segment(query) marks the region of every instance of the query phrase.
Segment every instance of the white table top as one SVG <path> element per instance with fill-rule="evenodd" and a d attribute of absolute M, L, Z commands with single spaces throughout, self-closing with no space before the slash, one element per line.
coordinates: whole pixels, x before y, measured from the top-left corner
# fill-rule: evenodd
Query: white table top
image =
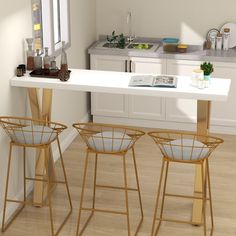
<path fill-rule="evenodd" d="M 212 82 L 210 88 L 200 89 L 196 88 L 190 85 L 190 77 L 178 76 L 178 81 L 177 88 L 173 88 L 131 87 L 128 86 L 131 77 L 133 73 L 118 72 L 104 71 L 88 70 L 72 69 L 70 79 L 66 82 L 62 82 L 58 79 L 49 79 L 45 78 L 31 77 L 28 75 L 21 77 L 15 77 L 10 80 L 11 86 L 30 88 L 43 88 L 65 90 L 108 93 L 117 94 L 139 95 L 164 97 L 175 98 L 180 98 L 215 101 L 226 101 L 229 93 L 231 81 L 230 79 L 224 79 L 212 78 Z"/>

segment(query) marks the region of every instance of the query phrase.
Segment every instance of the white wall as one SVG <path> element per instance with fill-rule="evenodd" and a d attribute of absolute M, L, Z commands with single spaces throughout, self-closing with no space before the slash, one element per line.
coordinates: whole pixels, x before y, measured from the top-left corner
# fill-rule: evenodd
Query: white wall
<path fill-rule="evenodd" d="M 1 73 L 0 80 L 0 91 L 1 96 L 0 103 L 0 115 L 12 115 L 25 116 L 26 108 L 26 92 L 15 88 L 11 88 L 9 84 L 9 79 L 14 75 L 14 71 L 17 65 L 24 62 L 24 54 L 23 52 L 24 38 L 31 36 L 31 18 L 29 0 L 24 0 L 18 1 L 10 0 L 4 3 L 4 7 L 0 7 L 0 48 L 1 56 L 0 69 Z M 0 176 L 0 213 L 3 205 L 3 198 L 5 182 L 7 161 L 8 154 L 9 140 L 1 129 L 0 136 L 0 169 L 1 167 Z M 9 191 L 14 195 L 18 193 L 22 185 L 18 183 L 21 175 L 18 170 L 21 166 L 21 158 L 17 158 L 20 150 L 15 150 L 12 172 L 12 176 L 16 177 L 12 182 L 11 180 L 12 186 Z"/>
<path fill-rule="evenodd" d="M 12 0 L 4 1 L 4 7 L 0 7 L 0 50 L 1 54 L 0 67 L 1 74 L 0 79 L 0 115 L 9 115 L 24 116 L 28 113 L 26 108 L 27 100 L 27 94 L 25 89 L 10 87 L 9 80 L 14 76 L 14 72 L 17 65 L 25 62 L 24 39 L 32 36 L 31 15 L 31 0 L 22 0 L 18 1 Z M 88 56 L 86 51 L 90 44 L 95 41 L 96 36 L 95 23 L 95 0 L 70 0 L 71 8 L 71 22 L 72 44 L 68 52 L 69 67 L 74 68 L 88 68 Z M 66 124 L 70 127 L 73 122 L 83 119 L 87 114 L 88 108 L 87 95 L 84 93 L 57 91 L 54 93 L 53 104 L 52 119 Z M 9 139 L 1 129 L 0 134 L 0 221 L 2 216 L 3 199 L 5 188 L 5 183 L 8 152 L 8 147 Z M 21 158 L 16 158 L 21 154 L 21 150 L 16 150 L 13 162 L 11 187 L 10 191 L 11 197 L 16 196 L 21 191 L 21 174 L 19 171 L 21 168 Z M 74 134 L 71 127 L 62 135 L 61 140 L 65 148 L 68 137 L 72 137 Z"/>
<path fill-rule="evenodd" d="M 114 29 L 119 33 L 124 32 L 126 35 L 127 31 L 126 16 L 128 11 L 132 11 L 133 24 L 133 28 L 136 36 L 157 37 L 164 37 L 168 36 L 173 37 L 180 37 L 185 43 L 201 43 L 209 29 L 214 28 L 219 28 L 226 22 L 236 22 L 236 1 L 234 0 L 221 1 L 211 0 L 206 1 L 204 0 L 183 0 L 177 1 L 155 0 L 118 0 L 120 1 L 112 0 L 97 0 L 97 16 L 96 20 L 97 28 L 97 34 L 110 34 Z"/>

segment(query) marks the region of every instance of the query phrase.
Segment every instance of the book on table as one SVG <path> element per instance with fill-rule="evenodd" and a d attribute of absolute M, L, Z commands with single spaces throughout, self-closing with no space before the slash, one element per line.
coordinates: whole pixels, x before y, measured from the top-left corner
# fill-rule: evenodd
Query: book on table
<path fill-rule="evenodd" d="M 159 87 L 176 88 L 177 86 L 177 78 L 176 76 L 168 75 L 135 75 L 131 77 L 129 84 L 129 86 L 146 87 Z"/>

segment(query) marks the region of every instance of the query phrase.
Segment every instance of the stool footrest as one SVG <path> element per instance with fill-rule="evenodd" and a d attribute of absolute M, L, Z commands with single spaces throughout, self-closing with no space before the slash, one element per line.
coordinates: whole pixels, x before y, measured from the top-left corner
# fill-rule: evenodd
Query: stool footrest
<path fill-rule="evenodd" d="M 34 206 L 34 202 L 31 200 L 32 201 L 26 200 L 27 201 L 16 200 L 10 199 L 6 199 L 7 202 L 17 203 L 21 203 L 26 205 L 30 205 Z M 50 206 L 47 204 L 43 204 L 43 203 L 39 206 L 43 206 L 41 207 L 46 206 Z"/>
<path fill-rule="evenodd" d="M 187 195 L 175 194 L 166 193 L 165 196 L 172 197 L 186 198 L 193 199 L 197 199 L 204 200 L 204 198 L 202 197 L 191 196 Z M 209 200 L 209 198 L 206 198 L 206 200 Z"/>
<path fill-rule="evenodd" d="M 28 177 L 24 179 L 34 181 L 44 182 L 48 182 L 48 180 L 47 179 L 43 179 L 33 178 Z M 50 184 L 60 183 L 61 184 L 66 184 L 66 182 L 64 181 L 57 180 L 55 181 L 50 181 Z"/>
<path fill-rule="evenodd" d="M 192 221 L 181 220 L 177 220 L 168 218 L 161 218 L 163 219 L 159 218 L 157 218 L 155 219 L 161 221 L 159 222 L 163 221 L 170 222 L 179 223 L 183 223 L 187 224 L 185 223 L 193 225 L 198 225 L 198 226 L 202 225 L 202 223 L 198 224 L 200 223 L 196 223 Z"/>
<path fill-rule="evenodd" d="M 108 210 L 104 209 L 92 208 L 81 208 L 81 210 L 90 211 L 94 212 L 97 211 L 97 212 L 110 213 L 116 214 L 127 215 L 127 212 L 117 211 Z"/>
<path fill-rule="evenodd" d="M 96 185 L 96 187 L 101 188 L 107 188 L 114 189 L 123 190 L 138 191 L 138 189 L 136 188 L 128 188 L 115 186 L 103 185 Z"/>

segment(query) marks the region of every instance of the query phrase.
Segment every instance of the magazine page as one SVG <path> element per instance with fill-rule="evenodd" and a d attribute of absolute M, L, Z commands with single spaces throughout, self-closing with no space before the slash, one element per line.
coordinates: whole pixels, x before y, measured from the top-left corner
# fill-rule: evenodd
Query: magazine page
<path fill-rule="evenodd" d="M 153 82 L 154 76 L 150 75 L 135 75 L 137 76 L 132 76 L 130 82 L 129 81 L 129 86 L 152 86 L 153 84 Z"/>
<path fill-rule="evenodd" d="M 153 84 L 153 86 L 160 87 L 171 87 L 176 88 L 177 86 L 177 77 L 173 76 L 165 75 L 162 75 L 154 77 Z"/>

